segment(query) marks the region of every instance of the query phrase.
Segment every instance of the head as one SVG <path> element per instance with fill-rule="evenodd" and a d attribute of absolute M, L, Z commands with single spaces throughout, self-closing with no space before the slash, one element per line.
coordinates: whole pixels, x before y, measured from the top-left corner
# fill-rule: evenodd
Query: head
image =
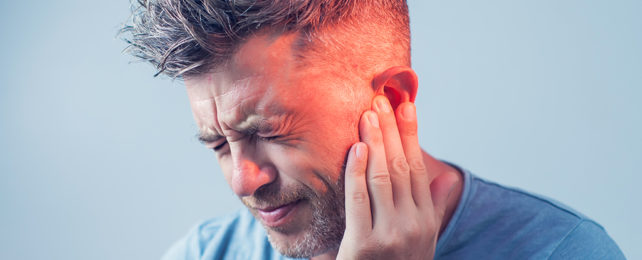
<path fill-rule="evenodd" d="M 414 99 L 418 83 L 410 65 L 408 16 L 406 3 L 402 0 L 276 0 L 272 1 L 152 0 L 143 2 L 135 9 L 133 24 L 124 28 L 131 53 L 156 65 L 160 74 L 183 79 L 199 131 L 199 139 L 208 147 L 214 150 L 227 182 L 247 207 L 266 228 L 272 245 L 283 254 L 296 257 L 312 257 L 338 248 L 344 231 L 343 180 L 344 163 L 350 146 L 359 140 L 358 124 L 361 113 L 369 108 L 374 95 L 387 95 L 394 106 L 401 102 Z"/>

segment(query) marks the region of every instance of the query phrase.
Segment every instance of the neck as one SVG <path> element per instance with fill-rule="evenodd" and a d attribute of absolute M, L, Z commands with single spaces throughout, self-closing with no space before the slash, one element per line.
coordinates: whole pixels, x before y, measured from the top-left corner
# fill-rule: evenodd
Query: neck
<path fill-rule="evenodd" d="M 448 198 L 446 210 L 440 229 L 440 236 L 450 221 L 459 202 L 463 188 L 463 175 L 456 169 L 451 166 L 436 159 L 424 151 L 423 153 L 425 166 L 429 171 L 429 178 L 433 179 L 444 174 L 452 175 L 457 178 L 457 181 L 451 195 Z M 310 258 L 313 260 L 331 260 L 336 259 L 338 249 Z"/>
<path fill-rule="evenodd" d="M 431 179 L 435 179 L 437 177 L 445 174 L 447 175 L 451 175 L 457 179 L 455 186 L 452 191 L 448 199 L 445 213 L 442 222 L 440 229 L 440 237 L 441 234 L 449 223 L 452 216 L 459 203 L 459 199 L 460 199 L 463 188 L 463 173 L 461 173 L 455 168 L 447 164 L 436 159 L 424 151 L 423 153 L 424 157 L 424 161 L 427 169 L 429 169 L 429 175 Z"/>

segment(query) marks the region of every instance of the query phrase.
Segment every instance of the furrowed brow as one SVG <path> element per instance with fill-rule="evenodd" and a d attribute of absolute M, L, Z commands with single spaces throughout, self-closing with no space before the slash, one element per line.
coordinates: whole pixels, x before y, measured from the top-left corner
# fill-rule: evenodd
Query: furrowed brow
<path fill-rule="evenodd" d="M 250 136 L 254 135 L 258 133 L 272 132 L 279 123 L 278 119 L 274 118 L 275 117 L 270 118 L 266 118 L 259 116 L 254 116 L 247 120 L 242 123 L 235 126 L 233 130 L 246 136 Z"/>
<path fill-rule="evenodd" d="M 245 136 L 250 136 L 254 135 L 258 133 L 270 133 L 280 128 L 279 125 L 283 123 L 283 117 L 271 118 L 258 117 L 258 116 L 241 124 L 230 130 L 232 130 Z M 207 129 L 203 129 L 196 134 L 196 137 L 202 144 L 206 145 L 211 144 L 225 138 L 225 136 L 218 134 L 211 130 Z"/>

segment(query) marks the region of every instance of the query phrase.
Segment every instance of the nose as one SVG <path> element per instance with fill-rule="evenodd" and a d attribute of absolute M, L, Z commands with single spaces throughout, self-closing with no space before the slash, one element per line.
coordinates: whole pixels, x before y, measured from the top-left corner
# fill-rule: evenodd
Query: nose
<path fill-rule="evenodd" d="M 255 191 L 261 187 L 274 181 L 277 175 L 275 168 L 269 165 L 260 167 L 255 161 L 244 158 L 240 158 L 236 160 L 233 175 L 231 181 L 232 190 L 240 197 L 249 196 L 253 195 Z"/>

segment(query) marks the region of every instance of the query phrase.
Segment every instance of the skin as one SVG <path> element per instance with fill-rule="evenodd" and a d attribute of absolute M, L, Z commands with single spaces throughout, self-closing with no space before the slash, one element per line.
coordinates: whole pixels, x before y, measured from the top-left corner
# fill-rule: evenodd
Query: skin
<path fill-rule="evenodd" d="M 294 35 L 263 34 L 252 37 L 240 47 L 227 64 L 221 66 L 209 74 L 184 78 L 187 92 L 202 140 L 208 148 L 214 148 L 226 180 L 232 189 L 256 217 L 259 208 L 272 207 L 298 201 L 287 222 L 276 226 L 265 225 L 274 248 L 289 251 L 288 245 L 308 243 L 309 239 L 319 236 L 310 225 L 322 219 L 330 219 L 322 228 L 338 231 L 327 236 L 332 238 L 314 242 L 322 246 L 305 249 L 315 259 L 356 259 L 360 258 L 405 259 L 432 259 L 439 232 L 448 222 L 457 204 L 461 191 L 461 175 L 454 169 L 422 151 L 417 140 L 417 123 L 413 102 L 417 87 L 416 77 L 411 69 L 398 67 L 373 74 L 368 80 L 355 80 L 349 92 L 343 79 L 322 66 L 299 67 L 292 49 Z"/>

